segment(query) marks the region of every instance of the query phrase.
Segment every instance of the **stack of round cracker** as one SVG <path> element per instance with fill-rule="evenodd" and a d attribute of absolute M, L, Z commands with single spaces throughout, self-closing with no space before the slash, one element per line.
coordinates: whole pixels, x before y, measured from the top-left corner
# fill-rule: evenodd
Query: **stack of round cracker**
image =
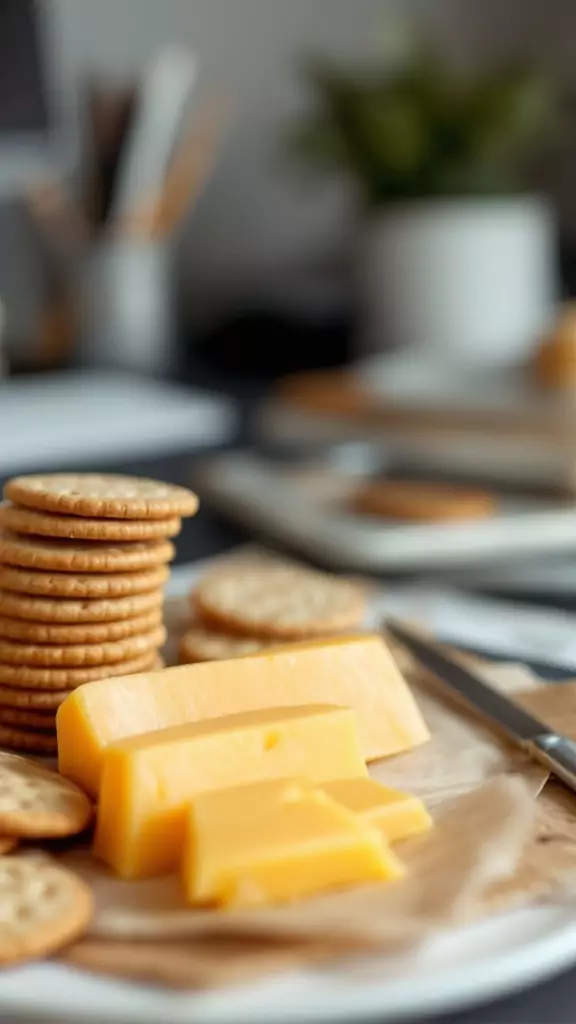
<path fill-rule="evenodd" d="M 266 560 L 232 560 L 229 564 L 219 566 L 200 581 L 190 596 L 194 617 L 193 625 L 182 637 L 180 643 L 180 660 L 185 663 L 225 659 L 255 653 L 264 648 L 354 632 L 361 628 L 366 610 L 364 591 L 353 582 L 298 566 Z"/>
<path fill-rule="evenodd" d="M 13 478 L 6 486 L 0 510 L 0 746 L 49 754 L 56 750 L 55 721 L 56 709 L 70 690 L 90 680 L 152 669 L 161 665 L 158 652 L 167 638 L 163 622 L 163 588 L 169 576 L 168 564 L 175 554 L 171 539 L 180 532 L 182 516 L 193 516 L 199 504 L 195 495 L 186 489 L 146 479 L 96 474 L 62 474 Z"/>

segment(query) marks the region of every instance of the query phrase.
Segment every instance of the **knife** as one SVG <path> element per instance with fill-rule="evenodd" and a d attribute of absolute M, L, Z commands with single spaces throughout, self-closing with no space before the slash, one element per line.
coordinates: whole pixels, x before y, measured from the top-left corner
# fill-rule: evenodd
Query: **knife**
<path fill-rule="evenodd" d="M 478 675 L 446 656 L 439 645 L 418 635 L 401 623 L 387 618 L 385 625 L 389 634 L 397 641 L 426 669 L 433 675 L 444 693 L 480 715 L 490 724 L 534 759 L 541 763 L 566 785 L 576 792 L 576 744 L 566 736 L 551 729 L 543 722 L 523 709 L 513 701 L 490 686 Z"/>

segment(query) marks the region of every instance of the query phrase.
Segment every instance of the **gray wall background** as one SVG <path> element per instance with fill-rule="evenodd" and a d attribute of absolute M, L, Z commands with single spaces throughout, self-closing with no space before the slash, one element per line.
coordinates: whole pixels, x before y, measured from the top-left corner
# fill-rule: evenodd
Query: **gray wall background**
<path fill-rule="evenodd" d="M 312 191 L 303 184 L 280 157 L 282 123 L 306 101 L 297 74 L 298 55 L 313 49 L 355 57 L 375 51 L 383 42 L 391 13 L 423 13 L 433 24 L 450 52 L 466 63 L 517 50 L 534 52 L 564 74 L 574 75 L 576 47 L 576 5 L 570 0 L 500 0 L 499 4 L 465 0 L 263 0 L 45 0 L 48 51 L 68 92 L 73 93 L 85 72 L 96 73 L 120 80 L 134 75 L 162 43 L 183 41 L 196 50 L 202 63 L 204 91 L 214 89 L 233 100 L 234 122 L 208 187 L 188 220 L 183 245 L 182 269 L 189 301 L 199 320 L 216 307 L 265 294 L 282 296 L 283 301 L 308 305 L 336 302 L 341 294 L 340 259 L 350 239 L 350 206 L 345 190 L 335 185 Z M 0 288 L 7 296 L 15 320 L 27 317 L 26 248 L 17 225 L 8 226 L 5 212 L 0 227 Z M 566 224 L 576 232 L 576 203 L 571 186 L 576 163 L 570 154 L 548 172 Z M 20 282 L 21 295 L 14 295 L 15 280 Z M 7 245 L 10 267 L 6 268 Z"/>

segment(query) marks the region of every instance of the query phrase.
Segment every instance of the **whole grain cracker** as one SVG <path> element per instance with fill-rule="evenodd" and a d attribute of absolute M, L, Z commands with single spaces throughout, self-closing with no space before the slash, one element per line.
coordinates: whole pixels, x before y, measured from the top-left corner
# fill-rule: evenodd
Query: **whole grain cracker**
<path fill-rule="evenodd" d="M 185 488 L 150 479 L 112 474 L 53 474 L 16 477 L 9 481 L 4 488 L 5 497 L 26 507 L 59 513 L 98 518 L 142 519 L 163 519 L 175 516 L 194 516 L 198 507 L 198 498 L 194 493 Z"/>
<path fill-rule="evenodd" d="M 0 663 L 0 682 L 12 688 L 21 687 L 25 689 L 56 690 L 73 689 L 82 684 L 98 679 L 150 670 L 156 667 L 156 657 L 149 652 L 138 657 L 110 665 L 84 667 L 80 668 L 53 668 L 33 667 Z"/>
<path fill-rule="evenodd" d="M 164 584 L 169 577 L 169 570 L 164 566 L 127 573 L 103 574 L 92 574 L 60 573 L 4 566 L 0 566 L 0 588 L 26 594 L 68 598 L 97 599 L 126 596 L 156 590 Z"/>
<path fill-rule="evenodd" d="M 69 572 L 108 573 L 132 571 L 153 567 L 171 561 L 175 553 L 174 546 L 167 540 L 143 542 L 128 542 L 111 545 L 87 541 L 70 541 L 63 539 L 53 539 L 49 540 L 22 535 L 6 530 L 0 530 L 0 563 L 25 568 Z"/>
<path fill-rule="evenodd" d="M 0 752 L 0 834 L 23 838 L 48 838 L 75 835 L 82 831 L 91 820 L 93 809 L 91 802 L 81 789 L 54 771 L 30 759 L 6 752 Z"/>
<path fill-rule="evenodd" d="M 162 624 L 162 610 L 158 608 L 142 615 L 113 622 L 66 624 L 56 624 L 30 621 L 23 619 L 13 618 L 0 615 L 0 637 L 21 641 L 26 643 L 66 645 L 79 644 L 93 644 L 119 641 L 135 635 L 147 632 Z"/>
<path fill-rule="evenodd" d="M 43 710 L 37 711 L 24 708 L 14 707 L 4 707 L 0 704 L 0 724 L 7 726 L 12 726 L 18 728 L 35 730 L 54 733 L 55 731 L 55 710 Z"/>
<path fill-rule="evenodd" d="M 123 598 L 97 599 L 71 599 L 35 597 L 13 591 L 0 590 L 0 615 L 7 616 L 37 623 L 41 622 L 67 624 L 113 622 L 131 618 L 161 607 L 164 599 L 163 590 L 159 588 L 145 593 L 135 594 Z"/>
<path fill-rule="evenodd" d="M 0 964 L 7 966 L 30 959 L 48 956 L 80 936 L 87 928 L 93 912 L 93 899 L 89 888 L 76 875 L 49 859 L 18 855 L 13 855 L 0 859 L 0 902 L 2 906 L 2 927 L 0 931 Z"/>
<path fill-rule="evenodd" d="M 137 542 L 176 537 L 181 529 L 181 518 L 174 516 L 166 519 L 154 520 L 104 519 L 53 514 L 46 512 L 36 511 L 3 501 L 0 505 L 0 523 L 3 527 L 22 534 L 61 539 L 109 542 Z"/>
<path fill-rule="evenodd" d="M 494 494 L 485 490 L 468 488 L 440 483 L 433 483 L 408 480 L 382 480 L 363 484 L 352 498 L 353 511 L 379 517 L 422 522 L 444 522 L 473 520 L 491 517 L 496 511 L 496 499 Z"/>
<path fill-rule="evenodd" d="M 256 653 L 271 644 L 270 640 L 255 638 L 248 638 L 219 631 L 213 630 L 201 623 L 195 623 L 181 638 L 179 645 L 179 655 L 181 663 L 192 663 L 216 660 L 221 660 Z"/>
<path fill-rule="evenodd" d="M 128 660 L 159 648 L 166 642 L 166 631 L 162 625 L 147 632 L 118 641 L 92 644 L 62 645 L 34 644 L 0 638 L 0 662 L 18 665 L 56 667 L 70 667 L 96 665 L 108 665 Z"/>
<path fill-rule="evenodd" d="M 192 599 L 200 616 L 208 625 L 249 636 L 293 640 L 352 630 L 360 625 L 365 613 L 365 597 L 360 587 L 350 582 L 327 575 L 293 567 L 264 565 L 253 571 L 231 569 L 228 573 L 222 569 L 200 582 Z"/>

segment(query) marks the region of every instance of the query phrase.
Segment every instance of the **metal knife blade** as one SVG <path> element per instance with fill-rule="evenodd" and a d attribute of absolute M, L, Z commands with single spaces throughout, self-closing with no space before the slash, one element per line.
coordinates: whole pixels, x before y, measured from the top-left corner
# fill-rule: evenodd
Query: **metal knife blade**
<path fill-rule="evenodd" d="M 401 623 L 386 619 L 386 631 L 406 648 L 418 662 L 435 677 L 441 690 L 481 716 L 525 751 L 542 763 L 567 785 L 576 791 L 576 743 L 551 729 L 542 721 L 524 710 L 512 700 L 495 690 L 478 675 L 464 667 L 442 652 L 436 643 L 422 638 Z"/>

